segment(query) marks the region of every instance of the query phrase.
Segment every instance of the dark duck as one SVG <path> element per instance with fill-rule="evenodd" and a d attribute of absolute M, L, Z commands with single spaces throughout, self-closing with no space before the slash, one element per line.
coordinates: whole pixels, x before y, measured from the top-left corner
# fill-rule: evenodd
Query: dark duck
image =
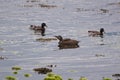
<path fill-rule="evenodd" d="M 89 36 L 96 37 L 101 36 L 99 37 L 103 37 L 104 33 L 105 33 L 104 28 L 100 28 L 100 31 L 92 31 L 94 30 L 88 31 Z"/>
<path fill-rule="evenodd" d="M 58 47 L 61 49 L 74 48 L 78 48 L 79 47 L 78 42 L 79 44 L 79 41 L 67 38 L 65 39 L 63 39 L 61 35 L 57 36 L 54 36 L 59 40 L 58 45 Z"/>
<path fill-rule="evenodd" d="M 47 27 L 46 23 L 42 23 L 41 26 L 31 25 L 30 24 L 30 29 L 35 31 L 35 33 L 40 32 L 42 36 L 45 36 L 45 27 Z"/>

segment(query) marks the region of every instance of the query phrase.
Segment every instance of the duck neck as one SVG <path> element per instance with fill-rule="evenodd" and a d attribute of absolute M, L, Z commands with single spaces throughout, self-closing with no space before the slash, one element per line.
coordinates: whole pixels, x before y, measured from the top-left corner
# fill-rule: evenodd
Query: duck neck
<path fill-rule="evenodd" d="M 59 36 L 59 40 L 62 41 L 63 40 L 62 36 Z"/>

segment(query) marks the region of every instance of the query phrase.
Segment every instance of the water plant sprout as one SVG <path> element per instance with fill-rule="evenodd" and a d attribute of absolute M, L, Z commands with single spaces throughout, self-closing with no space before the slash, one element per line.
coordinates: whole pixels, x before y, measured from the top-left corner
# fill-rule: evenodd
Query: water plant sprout
<path fill-rule="evenodd" d="M 44 80 L 63 80 L 61 76 L 53 73 L 48 73 L 46 77 L 45 76 Z"/>
<path fill-rule="evenodd" d="M 17 80 L 17 78 L 13 76 L 6 76 L 5 79 L 8 80 Z"/>

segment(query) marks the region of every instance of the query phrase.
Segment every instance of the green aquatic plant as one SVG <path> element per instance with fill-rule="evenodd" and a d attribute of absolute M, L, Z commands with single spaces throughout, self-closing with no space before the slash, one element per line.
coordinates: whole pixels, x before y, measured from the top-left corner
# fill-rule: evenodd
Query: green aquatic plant
<path fill-rule="evenodd" d="M 18 72 L 16 71 L 14 72 L 12 73 L 14 74 L 18 74 Z"/>
<path fill-rule="evenodd" d="M 82 77 L 78 80 L 88 80 L 86 77 Z"/>
<path fill-rule="evenodd" d="M 68 78 L 68 80 L 74 80 L 72 78 Z"/>
<path fill-rule="evenodd" d="M 46 77 L 45 76 L 44 80 L 62 80 L 62 77 L 59 75 L 52 73 L 48 73 Z"/>
<path fill-rule="evenodd" d="M 13 68 L 12 66 L 12 70 L 17 70 L 15 71 L 20 70 L 22 69 L 22 68 L 18 66 L 14 66 Z"/>
<path fill-rule="evenodd" d="M 32 75 L 30 74 L 24 74 L 25 77 L 30 77 Z"/>
<path fill-rule="evenodd" d="M 103 77 L 103 80 L 113 80 L 111 78 L 107 78 Z"/>
<path fill-rule="evenodd" d="M 17 78 L 13 76 L 6 76 L 5 79 L 8 80 L 17 80 Z"/>

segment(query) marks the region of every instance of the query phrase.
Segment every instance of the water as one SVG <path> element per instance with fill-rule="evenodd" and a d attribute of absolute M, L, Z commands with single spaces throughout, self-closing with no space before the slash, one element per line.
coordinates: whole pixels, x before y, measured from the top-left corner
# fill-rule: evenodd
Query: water
<path fill-rule="evenodd" d="M 0 60 L 0 76 L 1 80 L 4 80 L 5 76 L 10 76 L 8 75 L 17 76 L 18 80 L 43 80 L 46 75 L 40 75 L 34 72 L 32 69 L 38 67 L 45 67 L 50 64 L 57 65 L 57 67 L 52 68 L 54 73 L 59 74 L 66 80 L 69 78 L 73 78 L 75 80 L 79 80 L 80 77 L 83 76 L 87 77 L 90 80 L 102 80 L 102 77 L 108 77 L 114 79 L 111 75 L 117 73 L 119 73 L 120 67 L 120 26 L 119 28 L 120 22 L 120 7 L 119 0 L 63 0 L 33 0 L 36 2 L 31 2 L 32 0 L 0 0 L 0 56 L 6 57 L 8 58 L 4 60 Z M 54 38 L 55 35 L 61 35 L 65 38 L 70 38 L 75 39 L 80 41 L 80 47 L 75 49 L 67 49 L 59 50 L 58 46 L 58 41 L 42 42 L 36 41 L 36 39 L 41 38 L 46 38 L 50 37 Z M 46 29 L 46 36 L 42 37 L 41 35 L 36 35 L 33 31 L 29 30 L 30 24 L 39 25 L 43 22 L 47 23 L 48 27 Z M 90 30 L 98 30 L 102 27 L 105 29 L 106 33 L 104 38 L 94 37 L 89 37 L 87 31 Z M 16 75 L 12 73 L 11 67 L 16 66 L 16 65 L 22 67 L 22 70 Z M 45 4 L 54 5 L 58 7 L 50 8 L 40 7 L 39 4 Z M 29 78 L 25 78 L 24 75 L 25 73 L 29 73 L 33 75 Z M 99 9 L 105 9 L 109 12 L 104 13 Z"/>

